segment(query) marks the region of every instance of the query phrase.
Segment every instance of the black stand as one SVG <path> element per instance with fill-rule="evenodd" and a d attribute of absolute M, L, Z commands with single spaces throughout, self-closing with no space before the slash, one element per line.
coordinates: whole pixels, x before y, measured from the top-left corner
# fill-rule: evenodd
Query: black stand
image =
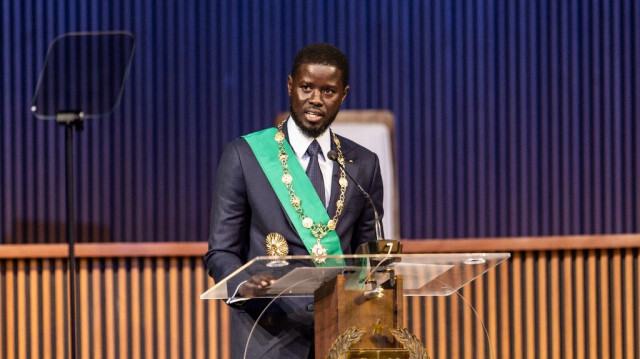
<path fill-rule="evenodd" d="M 68 247 L 68 255 L 69 275 L 68 279 L 69 297 L 70 323 L 70 358 L 75 359 L 77 352 L 77 319 L 76 297 L 77 293 L 76 276 L 75 243 L 75 202 L 74 167 L 73 134 L 74 128 L 78 131 L 83 131 L 83 122 L 80 114 L 64 112 L 57 116 L 56 121 L 60 124 L 65 127 L 65 150 L 66 154 L 65 158 L 66 180 L 66 227 Z"/>
<path fill-rule="evenodd" d="M 124 31 L 101 31 L 95 32 L 70 33 L 59 36 L 49 46 L 33 99 L 31 110 L 36 117 L 43 120 L 53 120 L 65 127 L 66 207 L 66 225 L 68 248 L 68 259 L 69 347 L 69 358 L 76 359 L 78 351 L 77 341 L 79 322 L 77 318 L 78 286 L 76 282 L 75 239 L 76 222 L 74 172 L 73 130 L 83 131 L 83 120 L 107 116 L 115 110 L 121 98 L 125 81 L 132 62 L 135 40 L 131 33 Z"/>

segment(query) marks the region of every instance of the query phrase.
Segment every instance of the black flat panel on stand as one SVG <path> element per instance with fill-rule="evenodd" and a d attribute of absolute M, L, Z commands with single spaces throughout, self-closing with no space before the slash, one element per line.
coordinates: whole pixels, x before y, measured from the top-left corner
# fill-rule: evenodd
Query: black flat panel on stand
<path fill-rule="evenodd" d="M 70 325 L 70 358 L 77 358 L 76 288 L 75 243 L 75 218 L 73 134 L 74 129 L 79 131 L 83 129 L 83 120 L 102 117 L 111 113 L 119 103 L 127 75 L 132 62 L 135 43 L 133 35 L 127 32 L 109 31 L 103 32 L 70 33 L 56 37 L 49 47 L 32 102 L 31 112 L 39 119 L 54 120 L 65 127 L 66 216 L 66 223 L 68 248 L 69 273 L 68 277 Z"/>

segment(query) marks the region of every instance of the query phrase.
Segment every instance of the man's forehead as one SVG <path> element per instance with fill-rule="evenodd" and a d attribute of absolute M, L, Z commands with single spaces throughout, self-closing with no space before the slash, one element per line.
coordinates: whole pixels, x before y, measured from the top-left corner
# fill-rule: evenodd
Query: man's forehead
<path fill-rule="evenodd" d="M 325 80 L 332 78 L 336 81 L 342 81 L 342 71 L 337 67 L 332 65 L 311 63 L 302 63 L 299 70 L 295 77 L 302 79 L 309 79 L 313 77 L 321 76 L 325 78 Z"/>
<path fill-rule="evenodd" d="M 337 66 L 323 63 L 306 62 L 301 64 L 298 70 L 298 75 L 304 68 L 308 71 L 315 72 L 331 72 L 341 74 L 342 72 Z"/>

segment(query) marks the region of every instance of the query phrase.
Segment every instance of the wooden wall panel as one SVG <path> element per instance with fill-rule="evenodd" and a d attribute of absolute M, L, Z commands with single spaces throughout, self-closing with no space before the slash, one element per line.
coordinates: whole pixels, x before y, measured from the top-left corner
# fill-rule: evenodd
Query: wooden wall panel
<path fill-rule="evenodd" d="M 635 247 L 606 249 L 536 250 L 512 252 L 512 258 L 460 290 L 457 294 L 447 297 L 405 298 L 405 324 L 425 345 L 433 358 L 636 358 L 640 350 L 640 248 Z M 81 358 L 229 358 L 229 310 L 221 301 L 201 301 L 198 295 L 214 283 L 206 274 L 201 255 L 188 256 L 131 257 L 105 258 L 83 257 L 78 260 L 78 294 L 79 352 Z M 0 358 L 68 358 L 66 262 L 62 259 L 52 258 L 5 259 L 0 260 Z"/>
<path fill-rule="evenodd" d="M 218 342 L 229 341 L 227 308 L 223 302 L 199 300 L 199 295 L 212 284 L 204 270 L 201 257 L 173 257 L 166 258 L 83 258 L 78 260 L 78 353 L 80 358 L 219 358 L 228 356 L 225 346 Z M 68 358 L 67 340 L 66 279 L 64 261 L 57 259 L 1 259 L 0 266 L 0 358 Z"/>
<path fill-rule="evenodd" d="M 459 296 L 442 297 L 408 298 L 407 326 L 426 345 L 432 358 L 490 358 L 493 351 L 493 358 L 636 358 L 639 348 L 638 268 L 639 248 L 610 250 L 514 252 L 511 259 L 462 289 Z M 489 335 L 485 335 L 484 324 Z"/>

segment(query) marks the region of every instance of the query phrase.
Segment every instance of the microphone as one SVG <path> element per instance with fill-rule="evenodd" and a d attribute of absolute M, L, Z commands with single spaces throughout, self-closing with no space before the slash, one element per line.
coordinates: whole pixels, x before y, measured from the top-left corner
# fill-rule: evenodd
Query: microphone
<path fill-rule="evenodd" d="M 382 234 L 381 223 L 379 217 L 378 212 L 374 203 L 370 196 L 363 188 L 351 175 L 346 169 L 338 160 L 337 152 L 332 149 L 327 154 L 327 158 L 337 163 L 340 167 L 348 176 L 356 186 L 363 195 L 369 202 L 374 214 L 375 231 L 376 235 L 376 240 L 379 241 L 383 240 Z"/>

